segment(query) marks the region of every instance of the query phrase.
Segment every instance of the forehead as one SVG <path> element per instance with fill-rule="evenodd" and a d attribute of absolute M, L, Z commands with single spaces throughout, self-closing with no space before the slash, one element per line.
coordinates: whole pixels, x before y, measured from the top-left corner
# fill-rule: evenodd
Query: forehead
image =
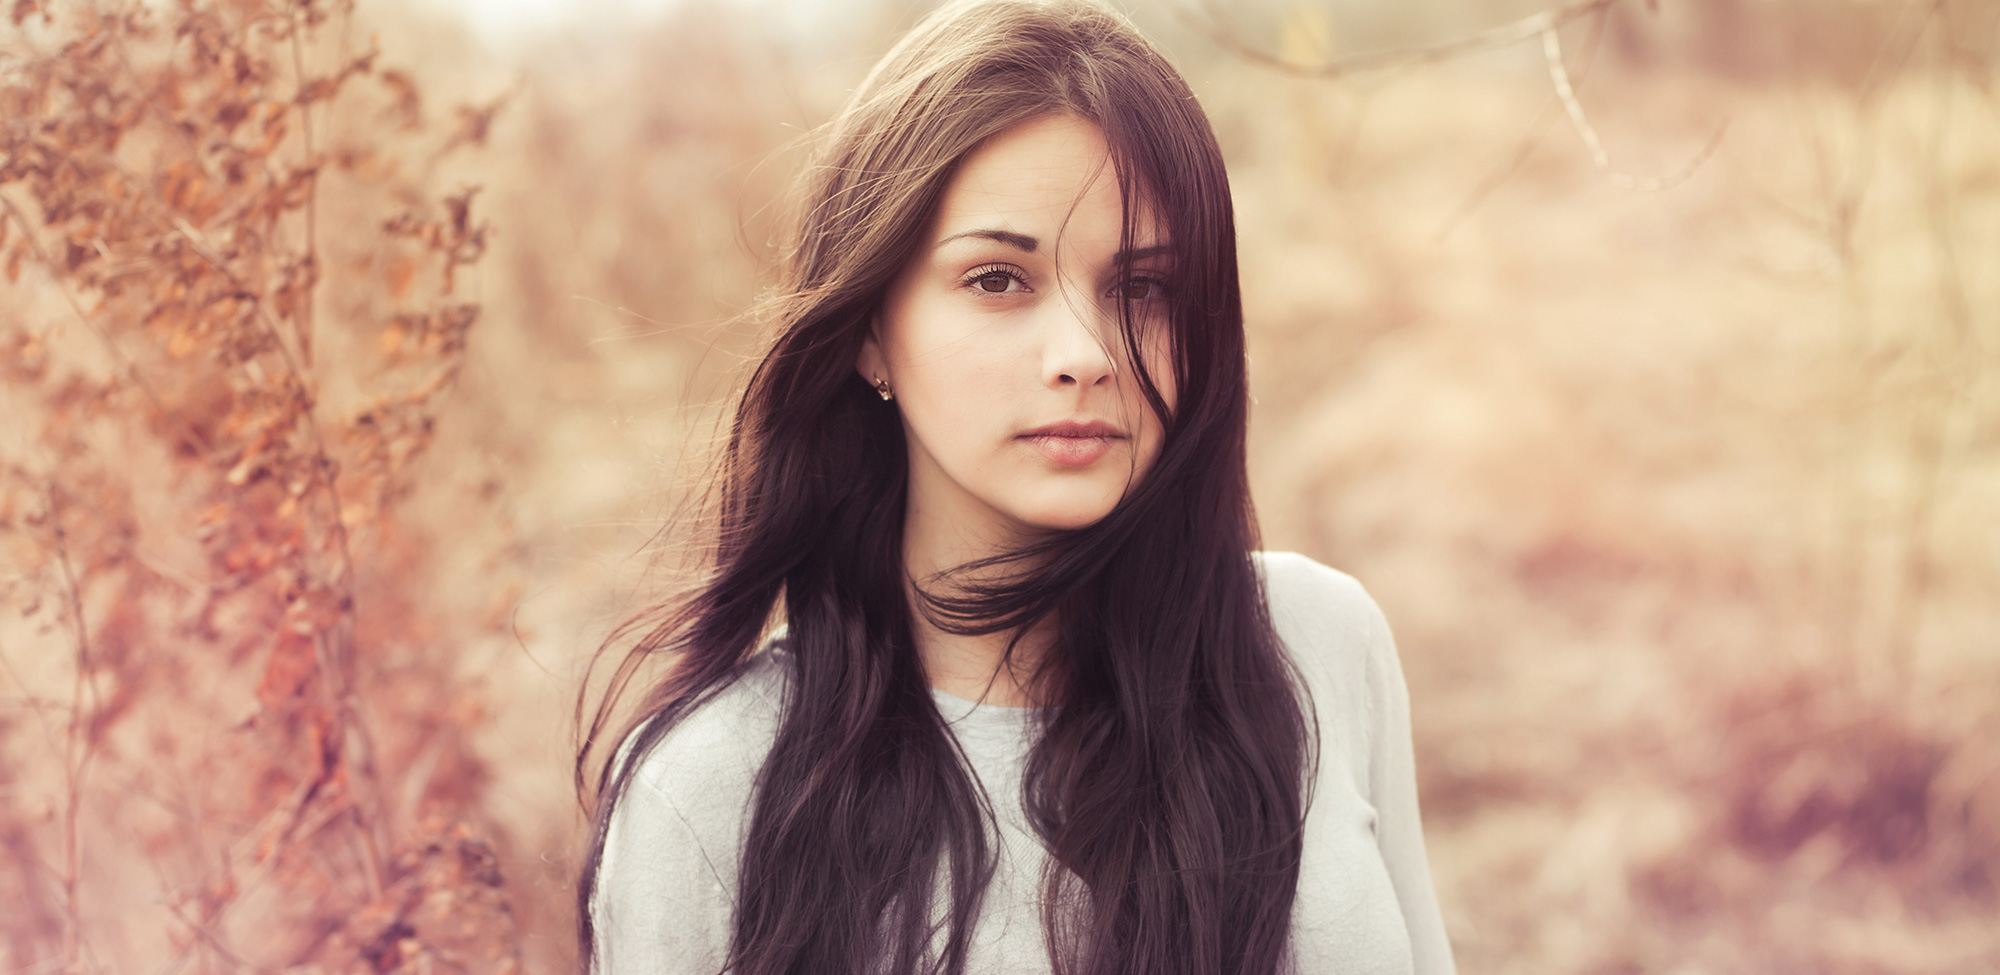
<path fill-rule="evenodd" d="M 965 157 L 948 184 L 934 220 L 934 241 L 969 230 L 992 229 L 1011 231 L 1046 240 L 1060 239 L 1073 246 L 1117 247 L 1124 215 L 1117 172 L 1101 129 L 1089 122 L 1067 114 L 1032 119 L 990 138 Z M 1147 246 L 1158 233 L 1156 217 L 1141 191 L 1134 202 L 1143 209 L 1135 226 L 1135 246 Z"/>

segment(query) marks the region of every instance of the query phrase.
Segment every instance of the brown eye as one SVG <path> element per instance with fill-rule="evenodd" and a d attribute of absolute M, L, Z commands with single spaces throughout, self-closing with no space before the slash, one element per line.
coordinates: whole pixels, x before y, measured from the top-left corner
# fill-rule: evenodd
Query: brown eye
<path fill-rule="evenodd" d="M 1157 300 L 1164 297 L 1164 288 L 1159 280 L 1149 277 L 1134 277 L 1121 282 L 1114 291 L 1116 296 L 1121 300 L 1129 302 L 1140 302 Z"/>
<path fill-rule="evenodd" d="M 1006 292 L 1012 279 L 1008 274 L 996 272 L 983 275 L 974 281 L 981 290 L 992 293 Z"/>

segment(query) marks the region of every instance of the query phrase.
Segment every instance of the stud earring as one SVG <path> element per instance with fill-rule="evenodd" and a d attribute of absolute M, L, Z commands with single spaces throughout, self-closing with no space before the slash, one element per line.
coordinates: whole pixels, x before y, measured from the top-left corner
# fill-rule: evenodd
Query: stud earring
<path fill-rule="evenodd" d="M 893 393 L 887 381 L 877 376 L 874 382 L 874 388 L 883 401 L 888 401 L 893 399 Z"/>

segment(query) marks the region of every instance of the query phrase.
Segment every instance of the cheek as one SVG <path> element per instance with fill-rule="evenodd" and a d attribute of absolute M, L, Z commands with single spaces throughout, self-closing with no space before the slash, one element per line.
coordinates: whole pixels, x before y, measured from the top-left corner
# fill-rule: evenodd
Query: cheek
<path fill-rule="evenodd" d="M 1163 327 L 1147 334 L 1139 351 L 1144 363 L 1146 374 L 1163 400 L 1170 416 L 1176 409 L 1178 400 L 1178 383 L 1174 368 L 1171 340 Z M 1135 377 L 1124 392 L 1125 397 L 1144 411 L 1143 422 L 1156 433 L 1160 427 L 1160 419 L 1153 414 Z"/>
<path fill-rule="evenodd" d="M 891 340 L 886 350 L 905 421 L 932 453 L 944 457 L 991 448 L 1013 417 L 1015 396 L 1022 385 L 1022 352 L 1008 348 L 998 329 L 985 328 L 913 307 L 892 325 Z"/>
<path fill-rule="evenodd" d="M 1157 458 L 1164 439 L 1164 425 L 1147 400 L 1135 377 L 1122 392 L 1127 411 L 1135 417 L 1140 439 L 1137 461 L 1141 472 L 1148 470 Z M 1178 403 L 1178 382 L 1175 374 L 1170 339 L 1150 337 L 1140 350 L 1148 375 L 1165 404 L 1169 417 L 1176 411 Z M 1164 335 L 1164 330 L 1153 335 Z"/>
<path fill-rule="evenodd" d="M 1171 411 L 1176 401 L 1177 384 L 1174 369 L 1174 327 L 1168 310 L 1157 308 L 1147 314 L 1143 322 L 1136 323 L 1136 352 L 1143 362 L 1147 373 Z"/>
<path fill-rule="evenodd" d="M 934 454 L 954 454 L 990 447 L 1010 414 L 1006 384 L 1001 381 L 998 368 L 982 368 L 979 356 L 957 355 L 934 358 L 899 370 L 898 396 L 905 421 Z"/>

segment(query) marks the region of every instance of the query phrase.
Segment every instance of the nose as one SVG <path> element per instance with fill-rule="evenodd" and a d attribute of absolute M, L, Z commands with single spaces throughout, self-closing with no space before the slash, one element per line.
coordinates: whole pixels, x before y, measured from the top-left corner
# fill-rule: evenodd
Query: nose
<path fill-rule="evenodd" d="M 1066 289 L 1054 300 L 1045 303 L 1046 321 L 1042 372 L 1045 383 L 1053 388 L 1073 387 L 1084 388 L 1108 383 L 1115 373 L 1114 361 L 1107 347 L 1101 313 L 1092 303 L 1080 301 L 1072 291 Z"/>

